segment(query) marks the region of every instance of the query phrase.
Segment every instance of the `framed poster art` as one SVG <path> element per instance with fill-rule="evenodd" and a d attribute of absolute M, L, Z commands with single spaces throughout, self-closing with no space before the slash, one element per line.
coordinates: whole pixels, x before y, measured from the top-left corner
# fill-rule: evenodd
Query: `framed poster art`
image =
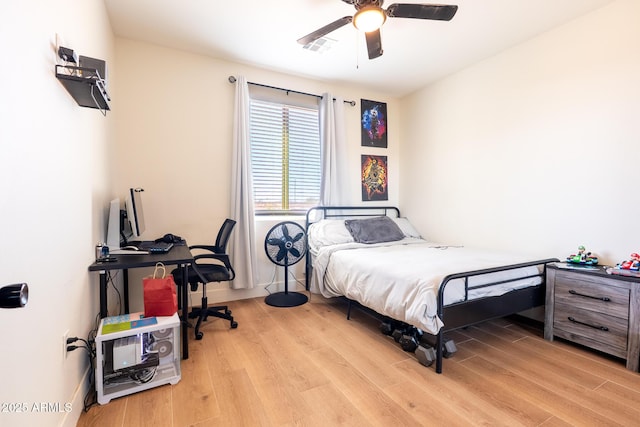
<path fill-rule="evenodd" d="M 361 146 L 387 148 L 387 107 L 385 103 L 361 99 Z"/>
<path fill-rule="evenodd" d="M 362 201 L 388 200 L 388 185 L 387 162 L 387 156 L 367 155 L 361 155 L 361 175 Z"/>

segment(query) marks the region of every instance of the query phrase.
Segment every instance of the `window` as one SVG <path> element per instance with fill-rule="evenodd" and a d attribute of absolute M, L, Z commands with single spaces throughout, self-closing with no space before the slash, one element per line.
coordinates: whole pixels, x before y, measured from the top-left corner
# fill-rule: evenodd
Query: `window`
<path fill-rule="evenodd" d="M 256 99 L 252 99 L 250 109 L 250 136 L 254 201 L 254 206 L 257 214 L 300 213 L 319 203 L 321 174 L 319 123 L 318 107 L 310 108 Z"/>

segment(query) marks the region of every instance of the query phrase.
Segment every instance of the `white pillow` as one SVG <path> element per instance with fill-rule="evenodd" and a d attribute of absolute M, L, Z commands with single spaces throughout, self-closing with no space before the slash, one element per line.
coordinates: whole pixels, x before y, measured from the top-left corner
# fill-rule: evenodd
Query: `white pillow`
<path fill-rule="evenodd" d="M 344 220 L 334 219 L 324 219 L 310 225 L 307 238 L 311 246 L 316 248 L 324 246 L 353 242 L 354 240 L 352 236 L 345 226 Z"/>
<path fill-rule="evenodd" d="M 393 218 L 393 219 L 406 237 L 421 238 L 420 234 L 409 221 L 406 217 L 402 217 L 398 218 Z"/>

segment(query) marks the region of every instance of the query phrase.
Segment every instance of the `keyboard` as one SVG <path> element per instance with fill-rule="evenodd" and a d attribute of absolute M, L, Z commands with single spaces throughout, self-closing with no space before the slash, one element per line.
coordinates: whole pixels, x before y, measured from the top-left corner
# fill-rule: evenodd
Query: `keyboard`
<path fill-rule="evenodd" d="M 173 247 L 175 243 L 168 243 L 160 241 L 161 242 L 149 241 L 142 241 L 138 246 L 139 251 L 146 251 L 150 253 L 166 253 L 170 251 Z"/>

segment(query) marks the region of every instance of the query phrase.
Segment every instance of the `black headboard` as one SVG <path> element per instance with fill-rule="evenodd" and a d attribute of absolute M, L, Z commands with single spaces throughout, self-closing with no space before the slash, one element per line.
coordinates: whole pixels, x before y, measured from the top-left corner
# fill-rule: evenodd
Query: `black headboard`
<path fill-rule="evenodd" d="M 342 219 L 364 217 L 385 216 L 400 217 L 400 213 L 399 208 L 392 206 L 317 206 L 309 209 L 306 215 L 305 230 L 313 223 L 324 219 Z"/>

